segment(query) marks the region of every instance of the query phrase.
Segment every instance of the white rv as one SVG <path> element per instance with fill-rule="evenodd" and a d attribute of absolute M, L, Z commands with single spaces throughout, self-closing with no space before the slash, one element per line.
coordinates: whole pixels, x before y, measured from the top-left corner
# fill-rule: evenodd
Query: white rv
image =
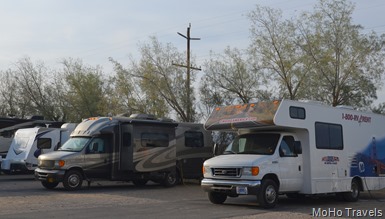
<path fill-rule="evenodd" d="M 0 117 L 0 162 L 1 164 L 1 160 L 5 158 L 7 154 L 13 139 L 15 133 L 18 129 L 35 127 L 39 126 L 41 127 L 45 127 L 48 125 L 52 128 L 59 128 L 65 123 L 55 121 L 43 120 L 43 117 L 39 116 L 32 116 L 31 118 L 27 119 L 14 118 Z"/>
<path fill-rule="evenodd" d="M 129 117 L 96 117 L 87 119 L 78 125 L 67 142 L 56 151 L 39 156 L 39 164 L 35 172 L 35 178 L 40 181 L 45 188 L 54 189 L 61 181 L 67 190 L 75 190 L 81 188 L 84 179 L 89 182 L 100 179 L 116 181 L 130 181 L 137 185 L 142 186 L 150 180 L 168 187 L 177 184 L 180 179 L 200 179 L 202 175 L 202 166 L 204 161 L 212 156 L 213 141 L 210 132 L 205 130 L 202 124 L 186 123 L 177 123 L 167 119 L 157 119 L 153 116 L 145 114 L 136 114 Z"/>
<path fill-rule="evenodd" d="M 283 101 L 262 102 L 242 105 L 219 107 L 214 110 L 205 124 L 205 128 L 209 130 L 237 130 L 238 135 L 222 154 L 206 161 L 203 166 L 204 178 L 201 183 L 202 188 L 207 191 L 210 202 L 217 204 L 222 204 L 228 196 L 235 197 L 242 195 L 256 195 L 260 205 L 266 208 L 275 207 L 279 194 L 285 194 L 289 197 L 297 197 L 301 195 L 312 195 L 333 193 L 348 201 L 356 201 L 359 197 L 360 191 L 381 189 L 385 187 L 385 116 L 366 112 L 361 112 L 345 107 L 332 107 L 317 103 L 282 100 Z"/>
<path fill-rule="evenodd" d="M 5 159 L 2 160 L 1 166 L 1 170 L 5 173 L 9 174 L 16 173 L 27 173 L 33 171 L 37 167 L 38 157 L 41 154 L 56 150 L 70 137 L 70 133 L 74 130 L 77 124 L 73 123 L 65 123 L 59 128 L 48 128 L 42 127 L 28 128 L 18 129 L 15 133 L 14 137 Z"/>

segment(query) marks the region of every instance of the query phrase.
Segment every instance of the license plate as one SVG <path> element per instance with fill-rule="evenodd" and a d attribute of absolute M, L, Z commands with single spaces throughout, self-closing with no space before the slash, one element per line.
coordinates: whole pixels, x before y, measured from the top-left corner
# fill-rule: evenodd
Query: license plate
<path fill-rule="evenodd" d="M 242 195 L 244 195 L 248 194 L 248 190 L 247 187 L 241 186 L 237 186 L 236 189 L 236 193 Z"/>

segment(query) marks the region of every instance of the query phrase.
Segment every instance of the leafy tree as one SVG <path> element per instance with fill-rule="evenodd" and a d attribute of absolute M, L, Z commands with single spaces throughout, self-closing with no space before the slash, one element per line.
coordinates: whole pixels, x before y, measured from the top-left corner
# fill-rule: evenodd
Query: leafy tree
<path fill-rule="evenodd" d="M 384 72 L 384 48 L 385 36 L 378 36 L 374 33 L 364 35 L 360 32 L 363 28 L 361 26 L 352 24 L 352 14 L 355 6 L 345 0 L 320 0 L 318 4 L 314 7 L 314 12 L 310 13 L 305 13 L 301 16 L 300 21 L 299 29 L 301 33 L 301 47 L 308 57 L 308 63 L 311 63 L 313 67 L 311 77 L 311 83 L 308 92 L 313 99 L 329 103 L 334 106 L 339 105 L 350 105 L 360 107 L 369 106 L 376 97 L 376 91 L 381 84 L 381 79 Z"/>
<path fill-rule="evenodd" d="M 256 69 L 262 69 L 265 73 L 266 79 L 272 79 L 274 84 L 276 82 L 279 88 L 278 93 L 281 98 L 296 99 L 300 99 L 304 95 L 306 87 L 305 85 L 309 69 L 303 61 L 303 53 L 297 43 L 297 39 L 298 37 L 296 29 L 295 22 L 288 20 L 283 20 L 282 14 L 281 10 L 258 6 L 254 10 L 249 13 L 248 16 L 251 21 L 251 44 L 249 50 L 253 59 Z"/>
<path fill-rule="evenodd" d="M 165 115 L 167 107 L 161 104 L 160 107 L 154 107 L 151 103 L 147 105 L 147 102 L 151 102 L 149 98 L 145 98 L 145 95 L 143 94 L 140 86 L 141 82 L 139 78 L 132 76 L 134 71 L 132 66 L 135 66 L 135 62 L 133 61 L 131 66 L 125 69 L 121 64 L 114 60 L 115 59 L 110 58 L 110 61 L 114 64 L 114 68 L 116 75 L 112 79 L 111 96 L 114 97 L 116 107 L 120 110 L 120 112 L 128 115 L 136 113 L 146 113 L 155 115 L 158 117 L 162 117 Z"/>
<path fill-rule="evenodd" d="M 19 96 L 17 84 L 15 78 L 15 73 L 10 69 L 4 72 L 1 72 L 0 81 L 0 102 L 3 104 L 0 104 L 0 115 L 3 116 L 13 115 L 14 116 L 20 117 L 25 114 L 21 112 L 23 110 L 19 108 L 17 99 Z"/>
<path fill-rule="evenodd" d="M 203 103 L 210 105 L 220 104 L 243 103 L 248 103 L 254 99 L 264 99 L 268 98 L 266 92 L 261 89 L 263 86 L 263 82 L 260 76 L 259 72 L 255 71 L 246 59 L 242 55 L 241 51 L 237 49 L 232 49 L 229 47 L 224 50 L 223 54 L 217 54 L 211 53 L 211 57 L 210 60 L 206 61 L 204 65 L 205 69 L 204 68 L 205 75 L 202 77 L 200 90 Z"/>
<path fill-rule="evenodd" d="M 125 71 L 133 77 L 139 79 L 140 87 L 142 95 L 139 99 L 144 102 L 146 107 L 146 112 L 152 112 L 158 116 L 166 115 L 171 109 L 181 121 L 195 121 L 195 111 L 191 110 L 191 114 L 189 118 L 187 116 L 187 110 L 188 102 L 193 103 L 195 98 L 194 94 L 190 95 L 190 100 L 187 100 L 187 90 L 185 86 L 185 76 L 184 69 L 174 66 L 173 63 L 183 63 L 183 54 L 179 53 L 176 48 L 169 44 L 164 45 L 157 40 L 156 37 L 150 37 L 150 42 L 141 44 L 140 47 L 141 58 L 139 62 L 132 62 L 132 69 Z M 194 81 L 194 75 L 192 75 L 191 80 Z"/>
<path fill-rule="evenodd" d="M 60 114 L 57 109 L 55 96 L 53 96 L 51 92 L 54 88 L 52 84 L 52 77 L 50 77 L 53 72 L 47 68 L 43 62 L 37 62 L 34 64 L 28 56 L 20 59 L 15 65 L 15 69 L 10 69 L 3 74 L 2 87 L 2 97 L 5 101 L 8 113 L 21 118 L 34 115 L 42 115 L 45 119 L 52 120 L 60 120 Z"/>
<path fill-rule="evenodd" d="M 86 66 L 79 60 L 68 59 L 62 62 L 64 69 L 60 72 L 63 78 L 62 79 L 66 84 L 63 86 L 62 97 L 67 107 L 63 109 L 64 113 L 69 121 L 75 122 L 88 117 L 97 116 L 106 116 L 108 113 L 108 105 L 106 99 L 104 85 L 104 81 L 100 67 L 94 67 Z"/>

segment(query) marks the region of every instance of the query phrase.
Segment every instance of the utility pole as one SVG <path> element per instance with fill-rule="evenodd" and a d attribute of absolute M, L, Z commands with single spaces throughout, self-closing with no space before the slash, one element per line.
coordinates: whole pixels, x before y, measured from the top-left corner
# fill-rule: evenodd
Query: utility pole
<path fill-rule="evenodd" d="M 186 116 L 188 121 L 186 122 L 190 122 L 191 118 L 191 111 L 190 92 L 190 71 L 191 69 L 198 70 L 200 71 L 201 69 L 200 68 L 192 67 L 190 63 L 190 40 L 200 40 L 200 38 L 191 38 L 190 35 L 191 24 L 189 24 L 189 26 L 187 29 L 187 36 L 184 35 L 178 32 L 177 31 L 178 34 L 186 39 L 187 39 L 187 61 L 186 65 L 177 64 L 173 64 L 173 65 L 186 68 L 187 70 L 186 84 L 187 92 L 187 105 Z"/>

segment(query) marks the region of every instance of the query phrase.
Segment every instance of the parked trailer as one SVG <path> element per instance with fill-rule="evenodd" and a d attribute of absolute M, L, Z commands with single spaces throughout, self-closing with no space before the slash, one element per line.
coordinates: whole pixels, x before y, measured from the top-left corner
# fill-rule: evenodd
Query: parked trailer
<path fill-rule="evenodd" d="M 32 173 L 37 166 L 38 162 L 38 156 L 41 154 L 56 150 L 66 141 L 69 139 L 70 134 L 75 128 L 77 124 L 73 123 L 65 123 L 59 128 L 51 128 L 39 127 L 18 129 L 16 132 L 11 144 L 10 149 L 7 154 L 5 160 L 4 158 L 1 164 L 1 169 L 4 173 L 8 174 L 19 173 Z"/>
<path fill-rule="evenodd" d="M 60 126 L 64 124 L 64 122 L 61 122 L 45 120 L 42 116 L 32 116 L 31 118 L 27 119 L 0 117 L 0 162 L 6 157 L 15 133 L 18 129 L 25 128 L 30 128 L 39 126 L 42 127 L 60 128 Z"/>
<path fill-rule="evenodd" d="M 256 195 L 259 203 L 262 207 L 270 208 L 276 205 L 279 194 L 285 194 L 289 197 L 297 197 L 305 195 L 334 194 L 348 201 L 357 201 L 361 191 L 383 189 L 385 184 L 385 116 L 373 113 L 356 111 L 348 107 L 333 107 L 318 103 L 284 100 L 280 101 L 263 102 L 241 105 L 219 107 L 214 110 L 205 124 L 206 130 L 236 130 L 239 134 L 227 148 L 223 155 L 217 156 L 204 162 L 204 178 L 201 183 L 202 188 L 206 191 L 211 202 L 217 204 L 222 204 L 228 196 L 235 197 L 242 195 Z"/>
<path fill-rule="evenodd" d="M 210 132 L 205 130 L 202 124 L 184 123 L 177 123 L 170 120 L 161 120 L 149 115 L 140 114 L 129 117 L 99 117 L 86 119 L 76 127 L 70 138 L 59 150 L 39 156 L 39 164 L 35 172 L 35 178 L 41 181 L 43 186 L 49 189 L 54 189 L 61 181 L 67 190 L 75 190 L 80 188 L 85 179 L 89 183 L 94 180 L 103 179 L 115 181 L 130 181 L 137 185 L 144 185 L 150 180 L 168 186 L 176 185 L 181 178 L 202 178 L 202 165 L 205 160 L 211 157 L 213 144 Z"/>

